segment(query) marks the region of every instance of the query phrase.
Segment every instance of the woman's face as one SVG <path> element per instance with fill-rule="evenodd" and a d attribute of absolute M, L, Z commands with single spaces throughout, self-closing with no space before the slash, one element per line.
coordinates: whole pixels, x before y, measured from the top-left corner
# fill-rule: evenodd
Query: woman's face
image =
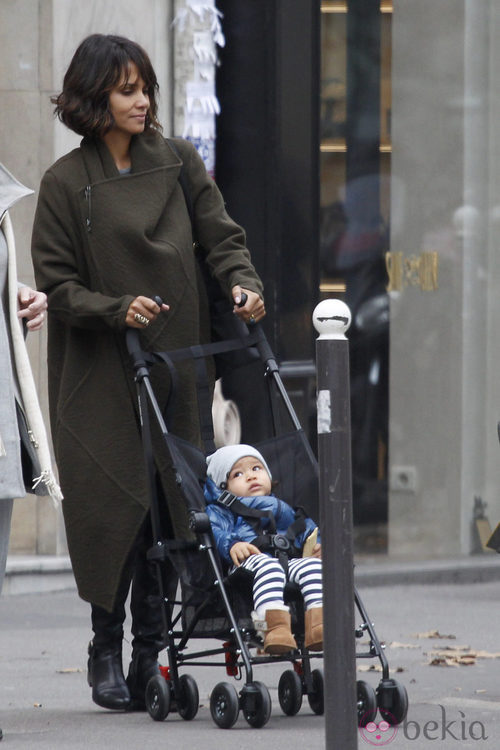
<path fill-rule="evenodd" d="M 150 102 L 145 83 L 142 79 L 135 64 L 130 61 L 128 70 L 124 72 L 120 81 L 109 93 L 109 107 L 114 120 L 114 124 L 109 132 L 121 133 L 131 136 L 143 132 L 145 127 L 146 117 Z"/>

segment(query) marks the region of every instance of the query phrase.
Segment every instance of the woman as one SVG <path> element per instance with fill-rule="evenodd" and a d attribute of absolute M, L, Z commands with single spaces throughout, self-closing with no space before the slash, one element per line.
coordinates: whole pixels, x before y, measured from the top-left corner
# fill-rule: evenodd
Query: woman
<path fill-rule="evenodd" d="M 93 640 L 89 648 L 89 679 L 96 704 L 113 709 L 143 707 L 146 681 L 158 671 L 157 655 L 162 645 L 162 624 L 156 579 L 145 558 L 151 542 L 148 487 L 135 408 L 135 387 L 124 344 L 126 327 L 141 329 L 143 347 L 162 351 L 208 341 L 209 325 L 206 299 L 199 287 L 192 241 L 193 232 L 206 251 L 209 266 L 235 304 L 235 312 L 246 322 L 263 318 L 262 284 L 250 261 L 243 231 L 227 216 L 221 196 L 192 144 L 176 138 L 173 146 L 161 136 L 157 115 L 158 82 L 147 55 L 139 45 L 121 37 L 93 34 L 80 44 L 65 75 L 62 92 L 54 100 L 58 117 L 70 128 L 84 137 L 79 147 L 55 163 L 42 179 L 33 235 L 32 251 L 38 288 L 47 292 L 49 303 L 49 394 L 54 444 L 65 498 L 63 506 L 69 549 L 80 596 L 91 603 Z M 189 532 L 184 508 L 178 503 L 161 441 L 155 440 L 155 460 L 158 490 L 163 498 L 164 529 L 184 538 Z M 179 395 L 171 429 L 191 442 L 199 443 L 196 395 L 190 366 L 181 371 Z M 121 650 L 126 599 L 131 581 L 132 659 L 126 681 L 123 674 Z M 161 405 L 168 399 L 168 378 L 153 375 L 155 393 Z M 179 180 L 181 166 L 186 176 L 193 204 L 193 227 Z M 157 294 L 165 301 L 160 307 L 152 300 Z M 248 296 L 245 305 L 238 307 L 243 291 Z"/>
<path fill-rule="evenodd" d="M 51 469 L 49 447 L 25 344 L 23 326 L 29 331 L 38 331 L 43 325 L 47 306 L 46 295 L 17 282 L 16 254 L 13 230 L 8 211 L 15 202 L 34 192 L 20 184 L 0 163 L 0 360 L 2 364 L 0 371 L 0 592 L 4 580 L 10 532 L 13 499 L 24 497 L 27 492 L 52 496 L 55 502 L 61 499 L 60 491 Z"/>

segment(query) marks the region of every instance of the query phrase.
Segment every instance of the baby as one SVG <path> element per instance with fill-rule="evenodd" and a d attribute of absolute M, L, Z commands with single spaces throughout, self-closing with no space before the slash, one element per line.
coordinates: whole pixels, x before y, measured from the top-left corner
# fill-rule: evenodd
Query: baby
<path fill-rule="evenodd" d="M 264 643 L 264 652 L 271 654 L 284 654 L 298 647 L 291 631 L 291 620 L 288 607 L 284 603 L 284 588 L 287 580 L 298 583 L 303 597 L 305 608 L 304 646 L 311 651 L 321 651 L 323 646 L 322 577 L 321 548 L 316 524 L 310 518 L 300 515 L 289 505 L 272 494 L 272 477 L 268 465 L 259 451 L 250 445 L 240 444 L 220 448 L 207 458 L 207 477 L 204 492 L 215 542 L 221 558 L 235 567 L 242 567 L 253 573 L 253 590 L 254 608 L 259 619 L 265 619 L 267 628 Z M 289 541 L 288 559 L 283 566 L 283 553 L 279 552 L 285 538 Z M 302 556 L 306 540 L 311 556 Z M 280 545 L 273 544 L 274 535 L 279 535 Z"/>

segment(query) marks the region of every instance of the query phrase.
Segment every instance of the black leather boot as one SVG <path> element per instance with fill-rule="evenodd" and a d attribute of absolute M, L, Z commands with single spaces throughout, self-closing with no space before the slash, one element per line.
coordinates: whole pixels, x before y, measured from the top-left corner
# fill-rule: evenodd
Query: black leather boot
<path fill-rule="evenodd" d="M 165 604 L 162 598 L 161 589 L 169 601 L 173 601 L 176 593 L 178 577 L 173 564 L 168 559 L 158 563 L 149 561 L 147 555 L 154 542 L 150 515 L 148 515 L 137 540 L 133 571 L 130 606 L 132 618 L 132 657 L 126 681 L 131 695 L 131 710 L 145 710 L 145 691 L 149 679 L 159 672 L 158 654 L 166 646 L 165 622 L 166 624 Z M 160 480 L 156 477 L 161 533 L 164 538 L 172 538 L 172 528 L 164 492 Z M 162 584 L 160 589 L 159 574 L 160 572 Z"/>
<path fill-rule="evenodd" d="M 163 612 L 162 611 L 163 603 L 160 595 L 157 575 L 155 564 L 148 562 L 144 556 L 141 560 L 137 559 L 133 577 L 130 607 L 132 616 L 132 657 L 126 681 L 131 695 L 131 710 L 145 710 L 145 692 L 147 684 L 150 678 L 159 672 L 158 654 L 165 645 Z"/>
<path fill-rule="evenodd" d="M 125 710 L 129 708 L 131 698 L 130 693 L 123 674 L 121 647 L 97 651 L 92 641 L 89 645 L 88 676 L 88 683 L 92 688 L 92 699 L 98 705 L 104 708 L 118 710 Z"/>
<path fill-rule="evenodd" d="M 145 546 L 137 557 L 133 575 L 130 605 L 132 620 L 132 658 L 127 677 L 127 681 L 132 699 L 132 709 L 145 710 L 145 689 L 150 678 L 159 673 L 158 654 L 166 646 L 165 621 L 165 603 L 161 597 L 157 563 L 147 561 L 147 550 L 152 546 L 152 540 L 146 532 L 144 539 Z M 163 560 L 160 565 L 160 569 L 163 592 L 169 601 L 173 601 L 176 593 L 178 576 L 170 560 Z"/>
<path fill-rule="evenodd" d="M 150 678 L 157 674 L 160 674 L 158 658 L 158 651 L 142 652 L 137 650 L 133 653 L 126 681 L 131 696 L 129 710 L 134 711 L 146 711 L 145 696 L 146 687 Z"/>
<path fill-rule="evenodd" d="M 117 710 L 124 710 L 129 708 L 130 702 L 130 693 L 124 677 L 122 663 L 122 648 L 124 608 L 121 602 L 112 613 L 92 604 L 92 626 L 95 634 L 93 641 L 89 644 L 88 675 L 88 683 L 92 688 L 92 699 L 98 705 L 105 708 Z"/>

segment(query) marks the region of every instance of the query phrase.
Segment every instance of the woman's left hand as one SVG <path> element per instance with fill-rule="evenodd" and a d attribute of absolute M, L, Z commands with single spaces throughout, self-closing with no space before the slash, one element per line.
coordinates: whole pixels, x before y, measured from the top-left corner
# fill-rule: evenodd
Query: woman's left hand
<path fill-rule="evenodd" d="M 31 331 L 39 330 L 43 325 L 45 318 L 45 312 L 47 309 L 47 298 L 45 293 L 31 289 L 30 287 L 24 286 L 19 288 L 18 293 L 18 302 L 19 306 L 18 317 L 27 319 L 27 328 Z"/>
<path fill-rule="evenodd" d="M 232 289 L 232 295 L 235 305 L 233 309 L 234 313 L 238 315 L 244 322 L 252 324 L 258 322 L 265 316 L 266 312 L 264 303 L 260 296 L 254 292 L 236 285 Z M 241 300 L 242 292 L 248 296 L 244 306 L 240 307 L 238 306 Z"/>

